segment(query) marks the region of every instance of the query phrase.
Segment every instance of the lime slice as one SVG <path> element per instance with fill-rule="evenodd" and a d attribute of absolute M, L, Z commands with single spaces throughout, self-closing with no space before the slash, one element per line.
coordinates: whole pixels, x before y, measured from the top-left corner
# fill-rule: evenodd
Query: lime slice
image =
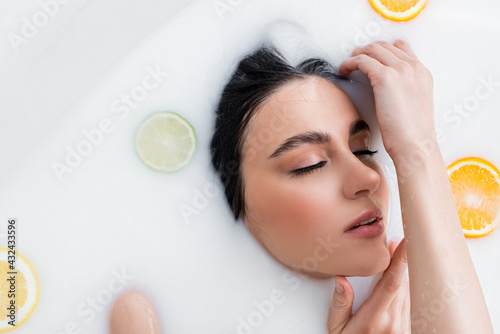
<path fill-rule="evenodd" d="M 152 115 L 141 124 L 136 134 L 135 143 L 136 150 L 140 158 L 146 165 L 155 170 L 163 172 L 174 172 L 179 170 L 188 164 L 194 153 L 196 146 L 196 137 L 193 128 L 190 123 L 176 113 L 172 112 L 161 112 Z"/>
<path fill-rule="evenodd" d="M 6 332 L 15 329 L 22 324 L 29 318 L 38 302 L 39 294 L 39 285 L 37 276 L 35 271 L 31 264 L 21 255 L 16 251 L 17 258 L 14 264 L 14 270 L 12 270 L 9 255 L 11 255 L 8 248 L 0 248 L 0 333 Z M 15 319 L 14 326 L 9 323 Z M 8 310 L 10 306 L 13 310 Z"/>

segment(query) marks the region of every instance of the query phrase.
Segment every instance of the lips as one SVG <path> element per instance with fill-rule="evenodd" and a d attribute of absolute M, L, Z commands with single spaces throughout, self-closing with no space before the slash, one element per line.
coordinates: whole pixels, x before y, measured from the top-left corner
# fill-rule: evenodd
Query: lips
<path fill-rule="evenodd" d="M 362 222 L 374 217 L 377 218 L 377 222 L 381 217 L 382 219 L 382 212 L 380 208 L 376 207 L 370 209 L 365 211 L 360 215 L 352 222 L 348 225 L 344 231 L 345 232 L 352 229 L 355 226 Z"/>

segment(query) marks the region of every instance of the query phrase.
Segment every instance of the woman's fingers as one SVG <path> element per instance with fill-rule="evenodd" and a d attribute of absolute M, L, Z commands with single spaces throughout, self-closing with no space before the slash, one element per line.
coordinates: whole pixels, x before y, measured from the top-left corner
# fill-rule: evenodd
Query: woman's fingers
<path fill-rule="evenodd" d="M 346 60 L 340 65 L 338 70 L 340 75 L 348 76 L 352 71 L 359 70 L 366 74 L 369 78 L 371 80 L 379 73 L 387 67 L 382 64 L 377 60 L 365 54 L 359 54 Z"/>
<path fill-rule="evenodd" d="M 403 238 L 394 252 L 389 266 L 385 271 L 380 279 L 377 283 L 370 297 L 365 302 L 371 307 L 369 308 L 387 310 L 399 292 L 401 286 L 404 282 L 404 278 L 406 274 L 407 264 L 406 250 L 405 243 L 405 239 Z"/>
<path fill-rule="evenodd" d="M 393 67 L 397 67 L 398 63 L 399 63 L 403 60 L 394 53 L 397 52 L 395 47 L 386 42 L 375 42 L 365 46 L 354 49 L 351 55 L 356 56 L 361 54 L 365 54 L 375 59 L 385 66 Z M 398 51 L 406 55 L 402 50 Z M 389 47 L 392 46 L 392 48 Z"/>
<path fill-rule="evenodd" d="M 399 242 L 394 241 L 390 241 L 389 246 L 389 248 L 391 260 L 393 256 L 396 249 L 399 244 Z"/>
<path fill-rule="evenodd" d="M 397 322 L 397 328 L 401 328 L 401 320 L 404 319 L 401 312 L 404 301 L 405 295 L 405 287 L 407 283 L 406 280 L 406 275 L 405 279 L 401 285 L 400 290 L 397 292 L 388 309 L 388 313 L 391 314 L 393 321 Z M 389 250 L 392 259 L 399 243 L 395 241 L 391 241 L 389 244 Z"/>
<path fill-rule="evenodd" d="M 409 312 L 409 290 L 407 291 L 408 283 L 406 279 L 406 261 L 405 238 L 400 243 L 394 242 L 389 242 L 389 250 L 391 257 L 391 262 L 374 289 L 369 298 L 365 301 L 354 315 L 352 313 L 352 307 L 354 298 L 354 294 L 352 288 L 347 280 L 342 276 L 336 276 L 335 280 L 336 288 L 340 288 L 345 291 L 342 293 L 336 290 L 333 297 L 333 302 L 329 310 L 328 321 L 327 325 L 329 334 L 372 332 L 381 333 L 387 333 L 396 331 L 398 333 L 410 333 L 405 329 L 409 328 L 409 315 L 405 315 L 401 312 Z"/>
<path fill-rule="evenodd" d="M 347 59 L 339 66 L 339 73 L 345 76 L 349 75 L 352 71 L 360 70 L 367 75 L 370 79 L 382 69 L 385 67 L 397 68 L 403 62 L 411 64 L 418 60 L 415 54 L 410 47 L 405 41 L 398 39 L 392 44 L 385 41 L 380 41 L 372 43 L 362 47 L 355 48 L 351 54 L 351 58 Z"/>
<path fill-rule="evenodd" d="M 405 287 L 404 298 L 403 303 L 401 311 L 403 321 L 405 321 L 404 326 L 403 325 L 404 331 L 401 333 L 407 334 L 411 333 L 411 326 L 410 305 L 410 298 L 409 279 L 408 281 L 408 285 L 407 283 Z M 407 272 L 407 276 L 408 278 L 408 274 Z"/>
<path fill-rule="evenodd" d="M 394 299 L 389 307 L 388 313 L 393 315 L 394 319 L 398 319 L 398 328 L 404 329 L 406 326 L 407 318 L 408 316 L 404 314 L 403 310 L 403 306 L 405 301 L 408 290 L 407 288 L 409 287 L 408 276 L 405 271 L 402 283 L 399 290 Z M 405 331 L 400 333 L 406 333 Z"/>
<path fill-rule="evenodd" d="M 399 44 L 401 40 L 395 40 L 394 44 L 384 41 L 374 42 L 387 50 L 400 60 L 409 63 L 411 63 L 417 60 L 410 48 L 409 50 L 412 52 L 413 56 L 408 54 L 407 52 L 402 49 L 397 47 L 396 45 L 400 45 Z"/>
<path fill-rule="evenodd" d="M 394 46 L 400 49 L 406 53 L 407 55 L 416 60 L 418 60 L 418 58 L 411 48 L 409 44 L 403 40 L 399 39 L 398 39 L 394 42 Z"/>
<path fill-rule="evenodd" d="M 327 324 L 328 334 L 336 334 L 341 333 L 351 317 L 354 297 L 354 292 L 350 284 L 345 277 L 337 275 L 335 278 L 335 291 L 333 297 L 333 301 L 330 307 Z"/>

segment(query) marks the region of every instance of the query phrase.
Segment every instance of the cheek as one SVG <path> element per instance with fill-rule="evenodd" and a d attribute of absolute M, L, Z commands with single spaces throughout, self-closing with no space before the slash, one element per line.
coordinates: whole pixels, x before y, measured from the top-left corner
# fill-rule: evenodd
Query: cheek
<path fill-rule="evenodd" d="M 304 245 L 315 242 L 317 236 L 323 235 L 334 228 L 335 222 L 333 221 L 335 200 L 332 186 L 316 176 L 315 180 L 285 180 L 279 184 L 261 183 L 249 199 L 249 205 L 256 214 L 256 218 L 263 229 L 270 238 L 289 244 L 294 244 L 294 248 L 298 244 Z"/>
<path fill-rule="evenodd" d="M 312 232 L 320 230 L 326 227 L 331 226 L 333 214 L 333 208 L 336 201 L 334 197 L 335 193 L 331 186 L 318 178 L 318 182 L 304 182 L 294 187 L 283 192 L 282 196 L 282 200 L 289 204 L 284 213 L 297 223 L 303 225 L 303 232 L 308 231 Z"/>

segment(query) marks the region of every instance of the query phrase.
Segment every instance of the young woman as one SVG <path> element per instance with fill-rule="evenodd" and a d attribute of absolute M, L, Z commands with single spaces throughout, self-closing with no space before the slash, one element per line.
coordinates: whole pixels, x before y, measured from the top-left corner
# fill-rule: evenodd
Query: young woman
<path fill-rule="evenodd" d="M 218 107 L 214 134 L 211 143 L 212 162 L 222 181 L 227 201 L 236 219 L 241 218 L 257 241 L 278 261 L 289 268 L 318 279 L 336 276 L 336 284 L 327 324 L 328 333 L 494 333 L 480 285 L 464 238 L 434 127 L 432 77 L 405 41 L 398 40 L 393 43 L 377 42 L 354 50 L 351 57 L 343 62 L 337 70 L 322 59 L 309 59 L 293 67 L 273 47 L 263 47 L 242 60 L 224 90 Z M 337 85 L 358 69 L 368 76 L 374 91 L 376 114 L 384 146 L 396 166 L 405 238 L 398 244 L 386 244 L 388 204 L 388 185 L 370 147 L 370 130 L 348 97 Z M 159 333 L 156 317 L 148 299 L 132 291 L 116 301 L 110 316 L 111 334 L 140 333 Z M 354 292 L 345 276 L 368 276 L 384 272 L 368 299 L 352 314 Z"/>
<path fill-rule="evenodd" d="M 242 60 L 224 90 L 218 107 L 214 134 L 211 142 L 212 162 L 224 186 L 226 198 L 235 218 L 241 218 L 252 234 L 275 259 L 290 268 L 316 278 L 336 277 L 336 287 L 327 325 L 329 333 L 410 333 L 441 333 L 492 333 L 492 327 L 482 291 L 464 238 L 434 127 L 432 75 L 419 60 L 406 42 L 398 40 L 393 43 L 377 42 L 354 50 L 351 57 L 343 62 L 337 70 L 322 59 L 309 59 L 293 67 L 273 47 L 263 47 Z M 370 130 L 348 97 L 336 84 L 359 69 L 368 76 L 374 91 L 376 114 L 384 146 L 396 167 L 405 237 L 396 249 L 386 244 L 388 185 L 370 147 Z M 368 299 L 352 316 L 353 290 L 345 276 L 368 276 L 385 271 Z"/>

